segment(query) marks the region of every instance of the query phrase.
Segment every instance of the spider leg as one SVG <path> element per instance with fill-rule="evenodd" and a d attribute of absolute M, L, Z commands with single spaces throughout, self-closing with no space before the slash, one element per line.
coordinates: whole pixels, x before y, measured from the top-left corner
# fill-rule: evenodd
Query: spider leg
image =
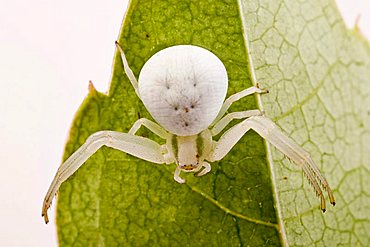
<path fill-rule="evenodd" d="M 134 135 L 141 126 L 145 126 L 147 128 L 155 134 L 164 139 L 166 139 L 171 138 L 171 134 L 170 134 L 159 125 L 156 123 L 145 118 L 141 118 L 135 122 L 131 128 L 128 133 Z"/>
<path fill-rule="evenodd" d="M 121 57 L 124 69 L 125 72 L 127 76 L 135 90 L 135 92 L 138 96 L 140 98 L 139 92 L 138 89 L 138 82 L 133 72 L 130 68 L 123 50 L 117 41 L 115 43 L 118 50 L 119 50 Z"/>
<path fill-rule="evenodd" d="M 174 180 L 178 182 L 179 183 L 185 183 L 185 180 L 180 177 L 181 169 L 178 167 L 176 167 L 176 169 L 174 173 Z"/>
<path fill-rule="evenodd" d="M 268 90 L 266 89 L 261 89 L 259 88 L 259 84 L 258 84 L 255 86 L 250 87 L 232 95 L 224 101 L 224 102 L 217 116 L 210 126 L 212 126 L 219 121 L 229 108 L 235 101 L 237 101 L 242 98 L 252 94 L 257 93 L 263 94 L 264 93 L 268 93 Z"/>
<path fill-rule="evenodd" d="M 45 197 L 42 210 L 42 215 L 45 219 L 45 222 L 48 223 L 48 218 L 47 211 L 51 204 L 53 198 L 62 183 L 70 177 L 75 171 L 79 169 L 86 160 L 94 154 L 97 150 L 103 146 L 111 147 L 145 160 L 159 164 L 165 163 L 165 159 L 161 151 L 161 145 L 149 139 L 142 137 L 129 134 L 112 131 L 100 131 L 91 135 L 84 144 L 67 159 L 59 168 Z"/>
<path fill-rule="evenodd" d="M 211 165 L 208 163 L 203 161 L 199 167 L 195 170 L 191 171 L 196 173 L 194 175 L 199 177 L 204 175 L 211 171 Z M 179 183 L 184 183 L 187 181 L 183 179 L 180 176 L 182 169 L 181 170 L 180 166 L 177 166 L 175 171 L 174 174 L 174 180 L 178 182 Z M 189 170 L 188 172 L 190 172 Z"/>
<path fill-rule="evenodd" d="M 214 124 L 213 128 L 211 130 L 212 136 L 215 136 L 219 134 L 232 120 L 236 119 L 240 119 L 247 118 L 253 116 L 264 115 L 262 114 L 264 113 L 259 110 L 250 110 L 246 111 L 236 112 L 229 113 L 218 121 L 218 122 Z"/>
<path fill-rule="evenodd" d="M 206 174 L 211 171 L 211 165 L 208 163 L 203 161 L 202 164 L 203 170 L 199 171 L 200 172 L 195 173 L 195 176 L 202 176 Z"/>
<path fill-rule="evenodd" d="M 263 116 L 253 116 L 234 126 L 224 133 L 214 147 L 213 152 L 210 157 L 210 161 L 216 161 L 222 159 L 231 149 L 248 130 L 252 129 L 274 146 L 295 163 L 302 168 L 310 183 L 321 200 L 321 208 L 324 212 L 326 209 L 325 200 L 321 189 L 317 180 L 319 181 L 323 188 L 327 191 L 329 198 L 331 204 L 335 205 L 335 200 L 327 181 L 321 174 L 308 153 L 280 130 L 271 120 Z"/>

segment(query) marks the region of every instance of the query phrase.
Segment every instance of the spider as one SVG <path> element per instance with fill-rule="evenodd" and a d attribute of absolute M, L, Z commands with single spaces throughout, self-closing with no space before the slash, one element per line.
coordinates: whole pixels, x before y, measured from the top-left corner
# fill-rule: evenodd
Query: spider
<path fill-rule="evenodd" d="M 326 209 L 326 203 L 321 187 L 327 191 L 331 204 L 335 205 L 334 197 L 327 181 L 316 166 L 308 153 L 280 130 L 276 125 L 259 110 L 250 110 L 227 113 L 231 104 L 248 95 L 268 93 L 267 89 L 261 89 L 258 84 L 232 95 L 225 100 L 228 86 L 228 80 L 226 68 L 219 58 L 211 52 L 201 47 L 190 45 L 177 45 L 162 50 L 153 55 L 144 65 L 137 80 L 129 66 L 124 53 L 117 41 L 117 48 L 121 54 L 124 70 L 136 93 L 156 122 L 143 118 L 136 121 L 128 133 L 104 130 L 92 134 L 81 147 L 70 156 L 59 168 L 45 197 L 42 210 L 42 215 L 48 224 L 48 218 L 47 211 L 51 204 L 52 200 L 62 183 L 66 180 L 91 156 L 102 146 L 107 146 L 124 152 L 150 162 L 160 164 L 177 164 L 173 179 L 180 183 L 185 183 L 184 179 L 179 176 L 181 172 L 193 172 L 197 176 L 202 176 L 210 172 L 211 168 L 210 162 L 222 160 L 247 131 L 253 130 L 278 149 L 287 157 L 302 168 L 305 174 L 321 201 L 321 209 L 324 213 Z M 135 135 L 137 131 L 142 125 L 166 141 L 166 144 L 161 145 L 147 138 Z M 237 119 L 243 120 L 225 131 L 216 142 L 213 138 L 224 130 L 231 121 Z"/>

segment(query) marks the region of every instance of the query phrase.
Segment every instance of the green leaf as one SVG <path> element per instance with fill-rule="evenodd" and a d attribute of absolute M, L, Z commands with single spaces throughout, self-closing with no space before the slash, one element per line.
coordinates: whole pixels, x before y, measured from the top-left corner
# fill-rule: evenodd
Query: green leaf
<path fill-rule="evenodd" d="M 334 1 L 310 1 L 268 1 L 242 2 L 242 11 L 254 70 L 256 78 L 270 89 L 270 95 L 262 97 L 262 104 L 268 116 L 275 120 L 289 135 L 312 154 L 313 158 L 324 173 L 334 190 L 337 206 L 329 209 L 327 213 L 323 214 L 317 210 L 318 201 L 312 195 L 311 187 L 304 180 L 301 170 L 290 164 L 274 148 L 269 153 L 273 167 L 274 179 L 273 183 L 277 190 L 279 214 L 289 245 L 350 246 L 370 246 L 370 187 L 368 182 L 370 178 L 369 165 L 370 153 L 370 50 L 368 42 L 356 30 L 348 31 L 338 13 Z"/>
<path fill-rule="evenodd" d="M 105 147 L 92 156 L 76 173 L 61 186 L 58 202 L 57 221 L 60 246 L 95 246 L 232 246 L 317 245 L 324 246 L 347 245 L 369 246 L 370 231 L 369 165 L 370 155 L 370 49 L 368 43 L 355 31 L 347 31 L 332 1 L 279 1 L 275 0 L 207 1 L 156 1 L 132 0 L 119 39 L 130 65 L 137 76 L 148 57 L 166 47 L 179 44 L 191 44 L 204 47 L 215 53 L 225 64 L 229 77 L 229 95 L 248 87 L 257 82 L 270 89 L 270 94 L 258 98 L 251 96 L 233 105 L 230 111 L 261 108 L 296 141 L 312 154 L 314 160 L 325 174 L 334 192 L 338 205 L 323 215 L 319 209 L 319 201 L 298 167 L 288 161 L 254 132 L 248 132 L 223 160 L 212 164 L 212 172 L 200 178 L 184 173 L 187 184 L 179 184 L 173 180 L 174 165 L 156 165 Z M 72 154 L 93 132 L 105 129 L 127 132 L 139 117 L 151 118 L 123 73 L 120 57 L 116 53 L 112 78 L 108 95 L 97 92 L 92 88 L 75 117 L 66 149 L 65 158 Z M 164 142 L 143 128 L 139 134 L 163 143 Z"/>

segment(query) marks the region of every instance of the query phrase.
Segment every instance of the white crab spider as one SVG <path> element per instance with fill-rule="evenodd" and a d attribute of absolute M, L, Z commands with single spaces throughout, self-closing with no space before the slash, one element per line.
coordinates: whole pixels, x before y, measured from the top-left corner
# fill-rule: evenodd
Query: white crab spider
<path fill-rule="evenodd" d="M 173 46 L 160 51 L 152 56 L 144 65 L 137 80 L 128 64 L 123 51 L 120 46 L 116 43 L 121 55 L 125 72 L 136 92 L 151 115 L 159 124 L 144 118 L 137 120 L 128 133 L 105 130 L 92 134 L 83 145 L 60 166 L 45 197 L 42 210 L 42 215 L 48 223 L 47 211 L 51 204 L 53 198 L 62 183 L 72 175 L 81 165 L 101 147 L 105 145 L 122 151 L 142 159 L 159 164 L 167 164 L 176 163 L 177 167 L 174 174 L 174 179 L 181 184 L 186 181 L 179 176 L 181 172 L 194 172 L 196 176 L 203 176 L 211 170 L 210 162 L 221 160 L 248 130 L 252 129 L 277 148 L 290 159 L 302 168 L 310 183 L 321 200 L 321 208 L 325 213 L 326 205 L 320 185 L 327 191 L 331 204 L 335 205 L 333 194 L 327 182 L 313 162 L 309 154 L 292 140 L 281 132 L 275 124 L 258 110 L 251 110 L 239 112 L 226 113 L 231 104 L 243 97 L 256 93 L 266 93 L 268 90 L 260 89 L 258 85 L 246 89 L 231 96 L 224 101 L 228 86 L 228 79 L 226 70 L 220 59 L 210 51 L 200 47 L 189 45 L 183 45 Z M 161 145 L 147 138 L 135 135 L 140 126 L 144 126 L 160 137 L 166 140 L 166 144 Z M 218 135 L 233 119 L 245 119 L 228 130 L 216 141 L 212 137 Z"/>

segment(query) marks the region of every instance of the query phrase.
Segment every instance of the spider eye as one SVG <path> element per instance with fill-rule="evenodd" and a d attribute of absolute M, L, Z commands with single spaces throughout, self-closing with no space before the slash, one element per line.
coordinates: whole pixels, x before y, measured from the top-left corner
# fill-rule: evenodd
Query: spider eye
<path fill-rule="evenodd" d="M 182 168 L 183 169 L 187 171 L 190 171 L 194 169 L 196 167 L 194 165 L 190 164 L 188 165 L 183 165 Z"/>

